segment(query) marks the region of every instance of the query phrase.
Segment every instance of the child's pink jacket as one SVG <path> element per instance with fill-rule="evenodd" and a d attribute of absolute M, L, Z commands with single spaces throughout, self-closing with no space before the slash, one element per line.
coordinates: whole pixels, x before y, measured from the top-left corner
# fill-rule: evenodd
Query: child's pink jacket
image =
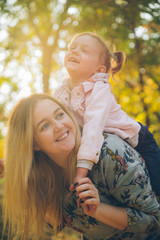
<path fill-rule="evenodd" d="M 109 78 L 109 74 L 103 73 L 98 73 L 93 76 L 90 81 L 83 82 L 78 86 L 70 90 L 68 86 L 68 80 L 65 80 L 62 86 L 57 89 L 54 96 L 70 108 L 74 113 L 77 120 L 79 124 L 83 129 L 81 143 L 78 153 L 77 158 L 77 167 L 82 167 L 90 169 L 92 168 L 93 164 L 98 162 L 99 158 L 100 151 L 104 140 L 103 133 L 105 131 L 111 133 L 117 134 L 124 139 L 132 139 L 136 138 L 136 145 L 138 140 L 138 133 L 140 129 L 140 125 L 132 118 L 127 115 L 122 109 L 121 111 L 121 106 L 117 103 L 114 96 L 111 92 L 111 88 L 108 82 Z"/>

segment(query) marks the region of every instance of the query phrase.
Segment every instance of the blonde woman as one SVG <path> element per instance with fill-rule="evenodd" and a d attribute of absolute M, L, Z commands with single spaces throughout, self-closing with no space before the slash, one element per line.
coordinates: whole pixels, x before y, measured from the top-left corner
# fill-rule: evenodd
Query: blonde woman
<path fill-rule="evenodd" d="M 77 123 L 67 109 L 55 99 L 49 96 L 38 94 L 34 94 L 29 97 L 22 99 L 15 107 L 10 115 L 8 127 L 8 134 L 6 140 L 5 169 L 4 217 L 4 225 L 9 221 L 10 239 L 16 236 L 19 239 L 27 240 L 31 237 L 38 240 L 43 232 L 43 228 L 46 223 L 52 226 L 55 232 L 60 230 L 65 226 L 70 227 L 82 233 L 84 239 L 100 240 L 101 239 L 145 239 L 152 234 L 154 234 L 160 229 L 160 212 L 158 203 L 156 197 L 152 191 L 148 174 L 143 162 L 140 157 L 134 149 L 116 135 L 112 134 L 105 134 L 105 139 L 101 151 L 99 163 L 93 167 L 86 178 L 82 178 L 75 185 L 75 190 L 71 195 L 68 189 L 75 176 L 76 162 L 76 156 L 80 142 L 80 132 Z M 79 198 L 81 205 L 77 207 L 76 200 Z M 90 207 L 94 204 L 95 208 Z"/>

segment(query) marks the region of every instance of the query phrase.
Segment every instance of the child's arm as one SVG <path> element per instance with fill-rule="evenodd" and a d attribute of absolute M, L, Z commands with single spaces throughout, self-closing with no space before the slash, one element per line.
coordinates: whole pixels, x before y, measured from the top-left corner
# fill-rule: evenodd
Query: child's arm
<path fill-rule="evenodd" d="M 107 83 L 108 79 L 101 78 L 103 79 L 98 79 L 95 83 L 91 94 L 88 99 L 86 103 L 86 110 L 84 116 L 84 124 L 82 136 L 81 143 L 78 153 L 77 159 L 77 166 L 76 175 L 74 179 L 74 181 L 70 188 L 71 192 L 72 191 L 74 190 L 74 184 L 80 180 L 78 179 L 80 179 L 87 176 L 88 170 L 91 170 L 94 164 L 98 162 L 99 158 L 100 151 L 104 140 L 103 133 L 106 122 L 109 115 L 110 110 L 111 106 L 112 96 L 110 89 L 110 85 Z M 79 205 L 79 201 L 77 201 L 78 207 Z"/>
<path fill-rule="evenodd" d="M 81 178 L 85 178 L 83 177 L 87 176 L 88 170 L 87 168 L 77 167 L 76 172 L 77 177 L 78 176 L 76 180 L 74 181 L 77 182 L 79 180 L 78 177 Z"/>
<path fill-rule="evenodd" d="M 103 133 L 109 114 L 111 109 L 113 96 L 111 92 L 110 85 L 111 84 L 105 82 L 103 78 L 102 77 L 102 81 L 98 80 L 99 81 L 95 81 L 94 86 L 92 92 L 86 101 L 86 110 L 84 116 L 84 125 L 82 135 L 81 144 L 79 149 L 77 158 L 78 160 L 77 167 L 84 167 L 84 160 L 89 162 L 89 160 L 92 165 L 98 162 L 99 158 L 100 151 L 104 140 Z M 91 169 L 92 167 L 91 165 L 91 168 L 87 167 L 85 168 Z"/>
<path fill-rule="evenodd" d="M 73 184 L 71 184 L 70 189 L 70 191 L 74 191 L 75 187 L 74 183 L 75 185 L 78 181 L 79 182 L 80 179 L 86 177 L 88 173 L 88 169 L 86 168 L 81 167 L 77 167 L 76 170 L 76 175 L 73 181 Z"/>

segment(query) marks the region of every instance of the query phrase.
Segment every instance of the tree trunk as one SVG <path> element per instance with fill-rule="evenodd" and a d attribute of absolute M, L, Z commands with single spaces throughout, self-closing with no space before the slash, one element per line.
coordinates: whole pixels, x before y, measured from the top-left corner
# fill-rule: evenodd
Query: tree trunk
<path fill-rule="evenodd" d="M 142 67 L 143 69 L 143 64 L 141 60 L 141 48 L 142 50 L 140 43 L 138 39 L 136 37 L 135 42 L 135 46 L 137 58 L 137 60 L 139 71 L 139 77 L 140 89 L 140 95 L 141 101 L 145 114 L 145 122 L 146 122 L 145 124 L 149 127 L 151 122 L 150 120 L 149 109 L 148 105 L 145 102 L 145 95 L 147 94 L 141 94 L 145 92 L 144 87 L 145 87 L 144 76 L 141 72 Z"/>
<path fill-rule="evenodd" d="M 49 93 L 49 80 L 51 71 L 52 59 L 52 52 L 50 46 L 45 45 L 47 46 L 44 48 L 43 55 L 42 66 L 43 66 L 42 70 L 43 78 L 43 92 L 47 94 Z"/>

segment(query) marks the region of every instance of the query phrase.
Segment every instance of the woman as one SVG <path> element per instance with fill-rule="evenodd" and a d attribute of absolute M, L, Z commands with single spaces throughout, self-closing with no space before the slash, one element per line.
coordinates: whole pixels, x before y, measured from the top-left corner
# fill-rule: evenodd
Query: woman
<path fill-rule="evenodd" d="M 11 234 L 15 234 L 25 240 L 31 236 L 35 239 L 41 235 L 44 223 L 47 223 L 53 227 L 55 231 L 60 230 L 66 226 L 70 227 L 82 233 L 85 239 L 99 240 L 104 239 L 146 239 L 149 235 L 158 231 L 160 227 L 160 212 L 158 203 L 156 197 L 152 191 L 147 171 L 139 155 L 125 142 L 115 135 L 109 134 L 104 135 L 105 140 L 102 148 L 99 163 L 93 167 L 87 178 L 82 178 L 75 186 L 75 190 L 71 195 L 68 189 L 75 175 L 76 157 L 77 152 L 80 142 L 80 134 L 78 126 L 71 114 L 65 107 L 52 97 L 39 94 L 35 94 L 23 99 L 15 106 L 10 116 L 6 143 L 5 170 L 4 219 L 5 226 L 8 218 Z M 79 199 L 81 206 L 77 207 L 76 200 Z"/>

